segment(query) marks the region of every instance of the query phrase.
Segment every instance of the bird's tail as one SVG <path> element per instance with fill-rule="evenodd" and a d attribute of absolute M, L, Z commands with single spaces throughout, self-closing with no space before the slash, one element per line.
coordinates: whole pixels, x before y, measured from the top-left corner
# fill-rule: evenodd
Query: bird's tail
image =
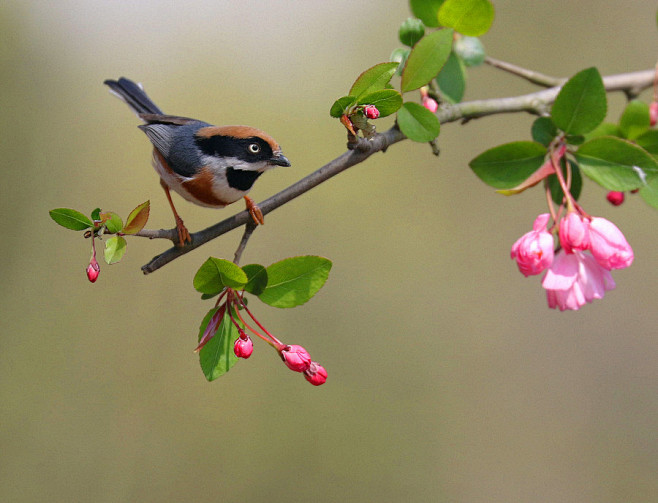
<path fill-rule="evenodd" d="M 123 77 L 118 80 L 104 80 L 104 84 L 110 87 L 111 92 L 127 103 L 130 108 L 139 116 L 139 114 L 163 114 L 163 112 L 152 102 L 143 89 L 141 85 Z"/>

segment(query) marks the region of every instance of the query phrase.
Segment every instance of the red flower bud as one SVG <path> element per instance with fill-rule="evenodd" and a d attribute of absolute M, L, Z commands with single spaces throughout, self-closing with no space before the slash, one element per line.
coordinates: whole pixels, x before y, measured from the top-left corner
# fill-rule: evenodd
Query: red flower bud
<path fill-rule="evenodd" d="M 649 107 L 650 124 L 651 126 L 655 126 L 658 121 L 658 102 L 654 101 L 652 101 Z"/>
<path fill-rule="evenodd" d="M 607 199 L 612 205 L 617 206 L 621 205 L 624 201 L 625 200 L 625 196 L 624 192 L 614 191 L 609 191 L 606 197 Z"/>
<path fill-rule="evenodd" d="M 316 362 L 312 361 L 308 369 L 304 372 L 304 376 L 306 380 L 315 386 L 321 385 L 325 383 L 327 379 L 327 373 L 325 369 L 320 365 Z"/>
<path fill-rule="evenodd" d="M 378 109 L 373 105 L 367 105 L 364 109 L 364 113 L 367 118 L 370 119 L 376 119 L 379 117 L 380 113 Z"/>
<path fill-rule="evenodd" d="M 291 345 L 285 347 L 280 353 L 285 365 L 292 370 L 298 372 L 303 372 L 310 368 L 311 358 L 308 352 L 302 347 L 298 345 Z"/>
<path fill-rule="evenodd" d="M 94 283 L 97 279 L 100 271 L 100 267 L 94 256 L 92 258 L 86 270 L 87 276 L 90 282 Z"/>
<path fill-rule="evenodd" d="M 428 110 L 433 113 L 435 113 L 438 109 L 438 103 L 432 98 L 428 96 L 423 96 L 421 100 L 423 106 Z"/>
<path fill-rule="evenodd" d="M 246 359 L 250 357 L 253 351 L 253 343 L 249 336 L 245 334 L 246 338 L 242 338 L 242 332 L 240 338 L 236 339 L 234 346 L 234 352 L 237 357 L 240 358 Z"/>

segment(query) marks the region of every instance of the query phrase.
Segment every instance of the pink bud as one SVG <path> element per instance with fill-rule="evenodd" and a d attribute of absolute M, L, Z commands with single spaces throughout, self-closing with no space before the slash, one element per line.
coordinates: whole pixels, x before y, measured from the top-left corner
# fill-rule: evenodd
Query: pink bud
<path fill-rule="evenodd" d="M 589 238 L 588 221 L 583 219 L 580 215 L 572 211 L 567 214 L 567 216 L 560 221 L 559 236 L 560 242 L 566 253 L 573 253 L 574 250 L 586 250 L 589 246 Z"/>
<path fill-rule="evenodd" d="M 658 121 L 658 102 L 656 101 L 652 101 L 649 107 L 650 124 L 651 126 L 655 126 Z"/>
<path fill-rule="evenodd" d="M 325 369 L 320 365 L 317 362 L 311 361 L 309 368 L 304 372 L 304 376 L 306 380 L 315 386 L 321 385 L 325 383 L 327 379 L 327 373 Z"/>
<path fill-rule="evenodd" d="M 291 345 L 285 347 L 280 353 L 285 365 L 292 370 L 298 372 L 303 372 L 310 368 L 311 358 L 308 352 L 302 347 L 298 345 Z"/>
<path fill-rule="evenodd" d="M 621 205 L 624 201 L 625 200 L 625 196 L 624 192 L 616 191 L 609 191 L 606 197 L 607 199 L 612 205 L 617 206 Z"/>
<path fill-rule="evenodd" d="M 431 112 L 434 113 L 438 110 L 438 105 L 437 101 L 432 98 L 428 96 L 423 96 L 421 100 L 424 107 Z"/>
<path fill-rule="evenodd" d="M 535 221 L 533 226 L 533 230 L 525 234 L 514 243 L 511 250 L 511 258 L 516 260 L 520 272 L 526 276 L 538 274 L 550 266 L 553 260 L 554 252 L 554 243 L 553 236 L 546 229 L 550 215 L 546 213 L 538 216 Z"/>
<path fill-rule="evenodd" d="M 367 105 L 364 109 L 364 113 L 367 118 L 370 119 L 376 119 L 379 117 L 380 113 L 378 109 L 373 105 Z"/>
<path fill-rule="evenodd" d="M 604 268 L 608 270 L 626 268 L 632 264 L 634 257 L 633 251 L 623 234 L 613 223 L 603 218 L 595 217 L 590 221 L 590 249 L 592 254 L 598 263 Z"/>
<path fill-rule="evenodd" d="M 87 276 L 90 282 L 94 283 L 97 279 L 100 271 L 100 267 L 95 257 L 92 258 L 86 270 Z"/>
<path fill-rule="evenodd" d="M 237 357 L 240 358 L 246 359 L 250 357 L 253 351 L 253 342 L 247 335 L 245 340 L 241 337 L 237 339 L 234 344 L 234 352 Z"/>

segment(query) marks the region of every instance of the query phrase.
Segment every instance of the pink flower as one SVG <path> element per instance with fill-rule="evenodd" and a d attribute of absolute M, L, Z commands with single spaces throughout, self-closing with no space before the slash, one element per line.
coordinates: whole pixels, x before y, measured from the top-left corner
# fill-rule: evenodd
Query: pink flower
<path fill-rule="evenodd" d="M 608 270 L 626 268 L 632 264 L 634 257 L 633 251 L 623 234 L 613 223 L 604 218 L 596 217 L 591 220 L 589 227 L 590 231 L 590 249 L 593 256 L 602 267 Z"/>
<path fill-rule="evenodd" d="M 553 236 L 546 229 L 550 216 L 548 213 L 537 216 L 533 226 L 533 230 L 525 234 L 514 243 L 511 250 L 511 258 L 516 260 L 520 272 L 526 276 L 538 274 L 550 266 L 553 260 L 554 252 L 554 243 Z"/>
<path fill-rule="evenodd" d="M 253 343 L 250 337 L 247 334 L 243 339 L 242 335 L 235 341 L 234 346 L 234 352 L 237 357 L 240 358 L 246 359 L 250 357 L 253 351 Z"/>
<path fill-rule="evenodd" d="M 380 114 L 379 110 L 373 105 L 368 105 L 364 108 L 364 112 L 365 116 L 369 119 L 373 119 L 373 120 L 378 118 Z"/>
<path fill-rule="evenodd" d="M 658 102 L 654 101 L 652 101 L 649 107 L 650 123 L 651 126 L 655 126 L 658 121 Z"/>
<path fill-rule="evenodd" d="M 624 192 L 614 191 L 609 191 L 606 197 L 607 199 L 612 205 L 617 206 L 621 205 L 624 201 L 625 200 L 625 196 Z"/>
<path fill-rule="evenodd" d="M 94 255 L 93 256 L 86 270 L 86 273 L 89 281 L 93 283 L 97 280 L 100 272 L 100 267 Z"/>
<path fill-rule="evenodd" d="M 422 105 L 428 110 L 433 113 L 437 112 L 438 106 L 438 105 L 437 101 L 432 98 L 428 96 L 423 96 L 421 99 Z"/>
<path fill-rule="evenodd" d="M 327 379 L 327 373 L 325 369 L 320 365 L 316 362 L 312 361 L 308 369 L 304 372 L 304 376 L 306 380 L 315 386 L 321 385 L 325 383 Z"/>
<path fill-rule="evenodd" d="M 570 254 L 560 250 L 556 254 L 552 264 L 542 281 L 542 286 L 547 290 L 547 300 L 550 308 L 558 308 L 562 311 L 567 309 L 577 310 L 587 303 L 591 303 L 595 299 L 602 299 L 606 291 L 614 289 L 616 285 L 609 271 L 604 268 L 590 255 L 586 252 L 576 251 Z"/>
<path fill-rule="evenodd" d="M 292 370 L 298 372 L 303 372 L 309 369 L 311 362 L 311 358 L 308 352 L 302 347 L 298 345 L 292 345 L 284 347 L 280 354 L 286 365 Z"/>
<path fill-rule="evenodd" d="M 573 253 L 574 250 L 584 250 L 589 248 L 590 240 L 588 226 L 588 221 L 583 219 L 580 215 L 573 211 L 560 221 L 559 236 L 560 242 L 562 246 L 567 253 Z"/>

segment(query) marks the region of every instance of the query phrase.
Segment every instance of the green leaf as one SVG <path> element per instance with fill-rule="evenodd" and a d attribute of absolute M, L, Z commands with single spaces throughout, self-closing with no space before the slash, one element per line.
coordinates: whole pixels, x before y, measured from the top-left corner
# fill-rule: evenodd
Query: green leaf
<path fill-rule="evenodd" d="M 519 141 L 505 144 L 489 149 L 472 160 L 469 165 L 474 172 L 483 182 L 497 189 L 510 189 L 519 185 L 543 165 L 547 151 L 545 147 L 539 143 L 526 141 Z"/>
<path fill-rule="evenodd" d="M 438 14 L 439 9 L 445 0 L 410 0 L 410 4 L 411 10 L 414 16 L 422 20 L 426 27 L 439 27 Z"/>
<path fill-rule="evenodd" d="M 393 62 L 399 63 L 395 73 L 397 75 L 401 75 L 404 68 L 409 55 L 411 50 L 407 48 L 398 48 L 393 51 L 389 59 Z"/>
<path fill-rule="evenodd" d="M 49 212 L 51 218 L 58 224 L 68 229 L 78 231 L 87 229 L 93 226 L 93 222 L 85 215 L 73 209 L 61 208 L 54 209 Z"/>
<path fill-rule="evenodd" d="M 394 113 L 399 110 L 402 105 L 403 100 L 399 92 L 393 89 L 384 89 L 363 95 L 359 98 L 358 103 L 360 105 L 373 105 L 378 109 L 380 113 L 379 117 L 385 117 Z"/>
<path fill-rule="evenodd" d="M 317 256 L 302 256 L 284 259 L 267 267 L 268 282 L 267 287 L 259 297 L 261 301 L 271 306 L 281 308 L 291 308 L 305 303 L 312 298 L 327 280 L 332 264 L 330 260 Z"/>
<path fill-rule="evenodd" d="M 533 140 L 547 147 L 558 134 L 557 129 L 549 117 L 539 117 L 532 123 L 531 132 Z"/>
<path fill-rule="evenodd" d="M 258 264 L 250 264 L 242 267 L 248 279 L 247 283 L 244 287 L 245 291 L 257 296 L 261 294 L 266 289 L 268 281 L 267 269 L 263 266 Z"/>
<path fill-rule="evenodd" d="M 622 135 L 620 130 L 617 124 L 611 123 L 603 122 L 593 130 L 585 135 L 585 140 L 588 141 L 595 138 L 603 136 L 614 136 L 621 137 Z"/>
<path fill-rule="evenodd" d="M 483 45 L 478 37 L 462 36 L 456 39 L 453 45 L 453 49 L 467 67 L 479 66 L 484 62 L 486 55 Z"/>
<path fill-rule="evenodd" d="M 621 117 L 619 127 L 623 136 L 628 139 L 633 140 L 649 129 L 650 125 L 649 108 L 647 104 L 638 100 L 632 100 L 627 105 Z"/>
<path fill-rule="evenodd" d="M 614 137 L 599 137 L 584 143 L 574 155 L 584 174 L 608 190 L 620 191 L 633 190 L 643 186 L 645 179 L 658 175 L 658 164 L 654 158 L 641 148 L 625 140 Z"/>
<path fill-rule="evenodd" d="M 570 192 L 574 199 L 578 200 L 582 189 L 582 177 L 579 169 L 577 165 L 570 161 L 572 175 L 570 188 Z M 561 205 L 564 197 L 564 193 L 555 174 L 552 174 L 547 179 L 552 199 L 557 205 Z M 562 163 L 562 170 L 566 181 L 567 178 L 567 172 L 563 161 Z"/>
<path fill-rule="evenodd" d="M 399 30 L 399 41 L 410 47 L 413 47 L 417 41 L 423 37 L 425 33 L 423 22 L 419 19 L 413 18 L 409 18 L 403 22 Z"/>
<path fill-rule="evenodd" d="M 101 210 L 100 208 L 95 208 L 91 213 L 91 217 L 92 221 L 97 221 L 101 220 L 101 218 L 100 214 Z"/>
<path fill-rule="evenodd" d="M 593 67 L 576 74 L 562 87 L 552 107 L 552 115 L 553 121 L 557 127 L 568 134 L 576 135 L 585 134 L 595 129 L 605 118 L 607 107 L 606 92 L 600 75 L 597 69 Z"/>
<path fill-rule="evenodd" d="M 449 29 L 441 29 L 423 37 L 414 47 L 409 55 L 404 69 L 402 75 L 401 89 L 403 93 L 417 89 L 429 83 L 439 72 L 449 57 L 451 50 L 453 38 L 453 30 Z"/>
<path fill-rule="evenodd" d="M 475 37 L 480 36 L 487 32 L 490 28 L 494 19 L 494 6 L 487 0 L 446 0 L 439 9 L 438 14 L 438 18 L 440 25 L 449 27 L 462 34 Z"/>
<path fill-rule="evenodd" d="M 466 77 L 465 66 L 458 56 L 452 51 L 446 63 L 436 78 L 437 83 L 442 97 L 448 102 L 452 104 L 459 103 L 463 98 L 466 85 Z"/>
<path fill-rule="evenodd" d="M 123 257 L 125 253 L 127 244 L 125 239 L 120 236 L 113 236 L 108 239 L 105 243 L 104 257 L 107 264 L 111 265 L 120 261 Z"/>
<path fill-rule="evenodd" d="M 649 205 L 658 210 L 658 176 L 655 176 L 649 180 L 647 184 L 640 189 L 639 193 L 645 202 Z"/>
<path fill-rule="evenodd" d="M 358 98 L 365 94 L 384 89 L 396 71 L 398 64 L 394 62 L 387 62 L 378 64 L 363 72 L 356 80 L 349 91 L 349 95 Z"/>
<path fill-rule="evenodd" d="M 635 141 L 638 145 L 654 156 L 658 156 L 658 130 L 649 130 L 642 134 L 637 137 Z"/>
<path fill-rule="evenodd" d="M 209 257 L 201 266 L 195 275 L 193 282 L 194 288 L 201 293 L 209 295 L 213 295 L 220 292 L 226 287 L 237 289 L 244 287 L 248 281 L 247 275 L 239 266 L 227 260 Z"/>
<path fill-rule="evenodd" d="M 432 113 L 421 105 L 413 102 L 406 102 L 398 112 L 397 118 L 398 126 L 402 132 L 410 139 L 417 142 L 428 142 L 433 140 L 439 135 L 440 129 L 440 123 L 437 117 Z"/>
<path fill-rule="evenodd" d="M 105 221 L 105 225 L 109 233 L 117 233 L 121 231 L 123 227 L 122 221 L 119 215 L 113 212 L 108 212 L 106 213 L 101 213 L 100 215 L 101 219 Z"/>
<path fill-rule="evenodd" d="M 199 357 L 200 365 L 205 376 L 208 381 L 213 381 L 230 370 L 235 365 L 239 359 L 235 354 L 233 348 L 236 340 L 239 336 L 239 332 L 231 320 L 227 310 L 226 310 L 214 335 L 199 351 Z M 200 341 L 209 323 L 213 322 L 213 317 L 221 307 L 217 307 L 209 311 L 202 322 L 199 331 L 199 341 Z"/>
<path fill-rule="evenodd" d="M 335 101 L 330 110 L 330 115 L 335 118 L 339 118 L 346 113 L 349 108 L 356 104 L 356 98 L 349 96 L 344 96 Z"/>
<path fill-rule="evenodd" d="M 124 227 L 122 233 L 131 235 L 137 233 L 143 229 L 149 217 L 150 207 L 150 201 L 146 201 L 132 210 L 127 219 Z"/>

